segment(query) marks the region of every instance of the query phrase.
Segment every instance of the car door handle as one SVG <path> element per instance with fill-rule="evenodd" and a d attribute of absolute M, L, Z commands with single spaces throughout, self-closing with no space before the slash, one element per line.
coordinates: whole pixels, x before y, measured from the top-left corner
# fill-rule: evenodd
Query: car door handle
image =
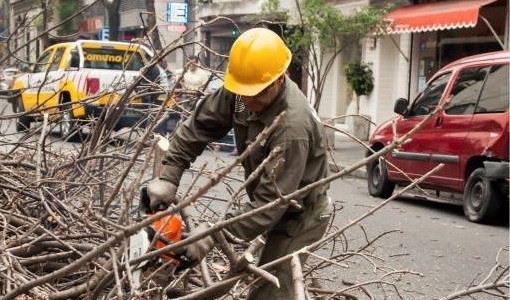
<path fill-rule="evenodd" d="M 443 123 L 443 119 L 445 118 L 441 117 L 438 117 L 436 118 L 435 127 L 440 127 Z"/>

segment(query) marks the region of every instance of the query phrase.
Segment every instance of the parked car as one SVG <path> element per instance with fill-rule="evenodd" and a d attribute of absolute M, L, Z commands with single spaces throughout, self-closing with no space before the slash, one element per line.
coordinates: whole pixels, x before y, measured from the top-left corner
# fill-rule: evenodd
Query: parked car
<path fill-rule="evenodd" d="M 493 220 L 508 207 L 509 173 L 509 75 L 510 51 L 500 51 L 468 57 L 453 62 L 438 71 L 427 83 L 425 87 L 410 104 L 407 99 L 400 98 L 395 103 L 394 112 L 400 115 L 378 127 L 370 138 L 371 149 L 377 151 L 392 142 L 395 134 L 400 137 L 410 131 L 438 106 L 443 105 L 438 113 L 434 115 L 406 142 L 393 152 L 385 156 L 385 160 L 377 160 L 367 165 L 368 179 L 368 190 L 370 195 L 385 198 L 391 197 L 396 185 L 407 185 L 413 180 L 420 177 L 440 163 L 445 163 L 443 168 L 426 179 L 420 186 L 431 190 L 462 193 L 463 204 L 465 216 L 472 222 L 488 222 Z"/>
<path fill-rule="evenodd" d="M 16 128 L 19 132 L 30 127 L 31 122 L 41 117 L 43 113 L 58 113 L 60 122 L 60 131 L 63 136 L 76 137 L 79 130 L 78 121 L 87 119 L 92 116 L 99 116 L 106 106 L 116 103 L 121 97 L 126 89 L 140 74 L 140 70 L 149 62 L 152 52 L 146 47 L 140 44 L 121 42 L 89 40 L 79 40 L 74 42 L 62 43 L 53 45 L 44 50 L 31 71 L 16 78 L 12 89 L 20 91 L 19 97 L 12 100 L 13 110 L 18 113 L 26 112 L 17 118 Z M 138 92 L 130 101 L 130 105 L 115 125 L 118 127 L 129 126 L 147 117 L 138 109 L 129 109 L 141 107 L 145 104 L 147 97 L 141 97 Z M 143 82 L 137 88 L 137 92 L 141 89 L 147 92 Z M 160 78 L 165 85 L 165 78 Z M 150 88 L 152 84 L 144 84 Z"/>
<path fill-rule="evenodd" d="M 12 67 L 11 68 L 7 68 L 1 71 L 0 76 L 0 90 L 9 90 L 11 87 L 14 79 L 16 75 L 17 75 L 21 72 L 16 68 Z"/>

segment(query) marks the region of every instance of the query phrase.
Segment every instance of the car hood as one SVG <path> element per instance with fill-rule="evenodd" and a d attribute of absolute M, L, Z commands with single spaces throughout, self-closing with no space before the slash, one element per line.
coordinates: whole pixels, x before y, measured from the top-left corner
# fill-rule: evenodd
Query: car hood
<path fill-rule="evenodd" d="M 383 137 L 385 135 L 391 132 L 392 130 L 392 125 L 393 121 L 403 117 L 401 116 L 395 116 L 385 121 L 381 124 L 376 127 L 370 138 L 370 142 L 372 143 L 375 141 L 380 141 Z"/>

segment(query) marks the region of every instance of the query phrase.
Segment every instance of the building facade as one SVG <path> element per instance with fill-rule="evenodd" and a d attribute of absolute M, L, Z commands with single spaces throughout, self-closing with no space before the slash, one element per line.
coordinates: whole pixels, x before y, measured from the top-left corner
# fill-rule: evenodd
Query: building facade
<path fill-rule="evenodd" d="M 374 89 L 370 95 L 361 99 L 360 113 L 369 117 L 374 123 L 379 124 L 393 116 L 393 104 L 398 97 L 412 98 L 418 93 L 430 75 L 449 62 L 466 55 L 501 49 L 508 49 L 509 20 L 509 9 L 508 0 L 458 0 L 438 1 L 424 0 L 404 1 L 360 0 L 339 0 L 327 2 L 345 15 L 365 5 L 381 6 L 390 3 L 395 6 L 394 13 L 401 16 L 408 10 L 411 19 L 424 20 L 422 26 L 408 26 L 399 20 L 389 28 L 387 33 L 363 40 L 361 44 L 346 49 L 336 58 L 334 66 L 328 76 L 319 113 L 323 119 L 356 113 L 352 93 L 347 84 L 343 72 L 343 67 L 349 60 L 360 59 L 371 66 L 375 78 Z M 241 33 L 251 24 L 245 21 L 250 14 L 260 13 L 265 1 L 243 1 L 211 0 L 198 6 L 197 17 L 206 24 L 201 31 L 203 41 L 216 52 L 226 55 L 236 36 L 232 34 L 235 26 Z M 338 125 L 344 129 L 353 131 L 353 118 L 338 118 Z M 294 1 L 285 1 L 281 0 L 280 8 L 295 12 Z M 220 67 L 221 59 L 215 58 L 210 61 L 212 67 Z M 443 11 L 442 15 L 430 16 L 426 13 L 436 9 Z M 461 16 L 452 23 L 451 16 Z M 394 16 L 391 12 L 387 18 Z M 300 85 L 306 87 L 306 82 Z"/>
<path fill-rule="evenodd" d="M 420 91 L 428 79 L 438 70 L 450 62 L 465 56 L 492 51 L 509 49 L 508 39 L 509 33 L 509 5 L 507 0 L 451 0 L 447 1 L 419 1 L 398 7 L 385 17 L 390 25 L 387 34 L 379 37 L 370 45 L 364 43 L 363 59 L 372 64 L 377 81 L 376 88 L 369 98 L 366 109 L 376 122 L 380 123 L 393 115 L 393 102 L 400 97 L 411 99 Z"/>
<path fill-rule="evenodd" d="M 192 26 L 193 12 L 191 9 L 192 5 L 184 0 L 154 0 L 156 24 L 159 32 L 160 39 L 163 45 L 171 45 L 182 39 L 187 39 L 181 35 Z M 121 0 L 119 10 L 120 21 L 119 32 L 119 40 L 125 41 L 129 41 L 136 38 L 145 38 L 148 16 L 146 0 Z M 98 2 L 95 6 L 88 9 L 85 15 L 86 17 L 82 22 L 83 28 L 87 28 L 87 34 L 83 34 L 89 38 L 100 38 L 98 35 L 103 28 L 107 27 L 108 22 L 105 18 L 105 8 Z M 183 51 L 171 51 L 166 58 L 169 69 L 181 68 L 185 59 Z M 84 5 L 87 5 L 90 0 L 84 0 Z M 81 26 L 80 33 L 85 33 Z"/>
<path fill-rule="evenodd" d="M 41 6 L 41 1 L 35 0 L 12 0 L 3 2 L 4 16 L 1 20 L 7 25 L 3 36 L 10 37 L 8 46 L 12 53 L 16 51 L 20 59 L 25 61 L 34 62 L 47 45 L 69 40 L 84 39 L 108 39 L 109 23 L 107 11 L 101 1 L 87 0 L 58 0 L 48 1 L 47 8 Z M 182 44 L 182 41 L 188 41 L 197 37 L 182 35 L 189 29 L 197 23 L 194 17 L 193 1 L 177 0 L 154 0 L 156 16 L 156 25 L 159 31 L 161 41 L 163 45 Z M 145 37 L 144 31 L 147 26 L 147 11 L 146 0 L 121 0 L 119 10 L 120 21 L 119 32 L 119 40 L 128 41 L 134 38 L 141 38 Z M 169 68 L 181 68 L 185 59 L 184 51 L 173 51 L 166 57 Z M 74 13 L 81 11 L 63 26 L 52 29 L 55 24 L 59 24 L 65 17 Z M 16 59 L 10 58 L 3 65 L 11 65 L 19 63 Z M 50 28 L 47 35 L 41 34 Z"/>
<path fill-rule="evenodd" d="M 378 125 L 393 116 L 393 104 L 398 97 L 413 98 L 420 90 L 431 75 L 450 61 L 466 55 L 501 49 L 509 49 L 509 0 L 456 0 L 438 1 L 428 0 L 396 1 L 374 0 L 332 0 L 327 3 L 346 14 L 367 5 L 382 6 L 391 3 L 395 8 L 386 16 L 389 26 L 384 34 L 368 37 L 360 43 L 346 48 L 335 60 L 333 68 L 327 77 L 319 114 L 324 119 L 356 113 L 354 98 L 343 73 L 343 66 L 350 60 L 360 59 L 370 65 L 375 78 L 374 91 L 360 100 L 360 113 L 369 117 Z M 267 0 L 244 1 L 240 0 L 154 0 L 157 25 L 163 46 L 176 48 L 166 56 L 169 69 L 182 68 L 187 56 L 192 54 L 199 55 L 203 64 L 212 69 L 225 70 L 228 60 L 228 51 L 239 34 L 253 26 L 253 16 L 260 13 Z M 42 50 L 41 32 L 52 27 L 61 16 L 54 9 L 52 15 L 45 14 L 38 0 L 11 0 L 8 7 L 4 4 L 9 32 L 14 38 L 10 40 L 9 48 L 13 51 L 18 50 L 19 58 L 34 61 Z M 146 0 L 122 0 L 120 6 L 120 39 L 125 40 L 143 36 L 147 20 Z M 56 37 L 81 38 L 100 38 L 100 33 L 107 25 L 104 7 L 99 2 L 77 16 L 78 35 L 63 35 L 56 30 L 50 30 L 48 40 L 57 41 Z M 307 77 L 303 75 L 301 66 L 294 64 L 291 68 L 292 79 L 296 81 L 308 95 L 313 95 L 308 88 Z M 291 19 L 296 16 L 295 0 L 279 0 L 280 8 L 291 13 Z M 351 131 L 354 126 L 352 117 L 337 119 L 337 125 Z M 92 4 L 93 0 L 80 0 L 80 8 Z M 69 0 L 55 0 L 54 6 L 64 3 Z M 213 51 L 204 51 L 205 47 Z"/>

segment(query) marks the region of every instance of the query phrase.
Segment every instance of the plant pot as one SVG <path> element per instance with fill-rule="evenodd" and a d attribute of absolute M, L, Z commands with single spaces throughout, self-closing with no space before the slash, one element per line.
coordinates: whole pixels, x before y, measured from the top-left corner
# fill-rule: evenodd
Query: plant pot
<path fill-rule="evenodd" d="M 336 130 L 330 128 L 325 126 L 325 130 L 327 142 L 327 148 L 331 150 L 333 150 L 336 148 L 335 145 L 335 134 Z M 329 125 L 335 126 L 335 122 L 334 121 L 330 121 L 326 123 Z M 324 118 L 322 118 L 323 123 L 324 122 Z"/>
<path fill-rule="evenodd" d="M 359 139 L 363 141 L 367 141 L 369 139 L 370 129 L 371 121 L 370 123 L 371 117 L 368 115 L 363 115 L 363 117 L 355 116 L 354 118 L 353 116 L 352 134 Z"/>

